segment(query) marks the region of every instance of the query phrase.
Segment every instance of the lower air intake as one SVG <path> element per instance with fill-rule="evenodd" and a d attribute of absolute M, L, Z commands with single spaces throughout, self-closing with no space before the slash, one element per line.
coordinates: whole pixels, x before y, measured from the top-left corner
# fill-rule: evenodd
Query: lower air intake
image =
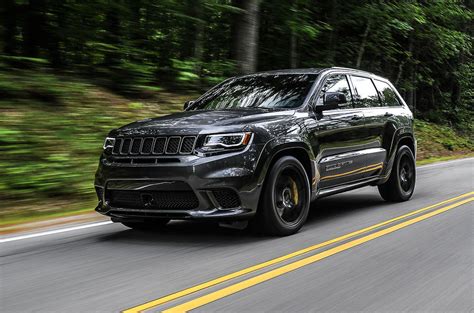
<path fill-rule="evenodd" d="M 152 191 L 148 192 L 136 191 L 110 190 L 108 193 L 109 202 L 112 207 L 121 208 L 125 208 L 159 210 L 188 210 L 197 208 L 199 204 L 199 201 L 193 191 Z"/>
<path fill-rule="evenodd" d="M 218 190 L 214 190 L 213 193 L 214 197 L 220 206 L 220 207 L 225 208 L 232 208 L 239 207 L 241 204 L 240 199 L 236 192 L 230 189 L 220 189 Z"/>

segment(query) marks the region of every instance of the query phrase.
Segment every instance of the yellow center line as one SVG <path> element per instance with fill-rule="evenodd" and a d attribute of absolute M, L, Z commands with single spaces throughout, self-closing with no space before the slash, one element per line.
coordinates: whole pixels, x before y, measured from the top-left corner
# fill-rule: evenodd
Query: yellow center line
<path fill-rule="evenodd" d="M 194 293 L 230 280 L 256 271 L 279 263 L 318 249 L 353 237 L 373 230 L 395 222 L 420 213 L 450 202 L 469 196 L 474 195 L 474 192 L 469 192 L 459 196 L 442 201 L 434 204 L 408 213 L 388 220 L 344 235 L 321 243 L 316 244 L 289 254 L 278 257 L 223 276 L 217 278 L 174 293 L 145 303 L 128 309 L 123 311 L 125 313 L 132 313 L 144 311 Z"/>
<path fill-rule="evenodd" d="M 473 201 L 474 197 L 469 198 L 441 208 L 387 228 L 354 240 L 348 242 L 327 250 L 305 258 L 288 264 L 267 272 L 245 280 L 192 300 L 163 311 L 163 313 L 177 313 L 186 312 L 223 298 L 266 281 L 285 274 L 333 255 L 364 243 L 375 239 L 429 218 L 447 211 L 467 203 Z"/>

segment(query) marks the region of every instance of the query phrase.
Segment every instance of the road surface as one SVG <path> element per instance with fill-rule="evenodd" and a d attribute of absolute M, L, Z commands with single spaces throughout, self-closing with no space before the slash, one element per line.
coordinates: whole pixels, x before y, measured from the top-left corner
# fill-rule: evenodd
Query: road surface
<path fill-rule="evenodd" d="M 172 222 L 164 232 L 146 233 L 130 230 L 119 224 L 104 223 L 57 230 L 20 237 L 18 234 L 0 238 L 0 312 L 110 312 L 147 310 L 151 312 L 174 311 L 282 312 L 351 311 L 447 311 L 474 312 L 474 213 L 473 190 L 474 158 L 425 166 L 418 169 L 418 180 L 413 198 L 408 202 L 392 204 L 383 202 L 373 186 L 319 200 L 314 204 L 307 223 L 297 235 L 281 238 L 257 236 L 244 231 L 220 228 L 210 223 L 194 222 Z"/>

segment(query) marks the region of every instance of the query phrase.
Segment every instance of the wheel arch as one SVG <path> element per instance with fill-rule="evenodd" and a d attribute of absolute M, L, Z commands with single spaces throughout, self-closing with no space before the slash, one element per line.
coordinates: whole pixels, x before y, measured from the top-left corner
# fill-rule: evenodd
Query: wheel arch
<path fill-rule="evenodd" d="M 413 154 L 416 160 L 416 145 L 414 137 L 411 135 L 406 134 L 399 139 L 396 147 L 395 148 L 396 152 L 402 145 L 405 145 L 409 147 Z"/>
<path fill-rule="evenodd" d="M 259 184 L 263 184 L 267 176 L 269 171 L 275 162 L 280 158 L 284 156 L 291 156 L 296 158 L 303 166 L 308 176 L 311 188 L 313 186 L 312 182 L 313 182 L 315 170 L 314 159 L 313 154 L 311 150 L 304 142 L 299 141 L 292 141 L 294 142 L 277 143 L 273 144 L 265 149 L 263 157 L 259 158 L 264 162 L 260 162 L 257 166 L 261 167 L 259 180 Z"/>
<path fill-rule="evenodd" d="M 400 147 L 404 145 L 408 146 L 412 152 L 416 161 L 416 153 L 417 145 L 416 140 L 412 133 L 403 133 L 397 136 L 395 141 L 387 157 L 387 161 L 384 173 L 382 174 L 383 178 L 376 183 L 379 184 L 386 182 L 389 179 L 393 166 L 397 152 Z"/>

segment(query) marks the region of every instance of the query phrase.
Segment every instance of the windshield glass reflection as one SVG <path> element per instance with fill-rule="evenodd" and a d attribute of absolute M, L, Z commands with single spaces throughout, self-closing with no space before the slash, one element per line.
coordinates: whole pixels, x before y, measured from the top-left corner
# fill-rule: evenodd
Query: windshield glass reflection
<path fill-rule="evenodd" d="M 260 75 L 235 78 L 229 80 L 207 92 L 194 106 L 193 109 L 207 109 L 211 110 L 222 109 L 247 108 L 256 108 L 285 109 L 296 108 L 302 105 L 317 75 L 302 75 L 288 74 L 286 75 Z"/>

